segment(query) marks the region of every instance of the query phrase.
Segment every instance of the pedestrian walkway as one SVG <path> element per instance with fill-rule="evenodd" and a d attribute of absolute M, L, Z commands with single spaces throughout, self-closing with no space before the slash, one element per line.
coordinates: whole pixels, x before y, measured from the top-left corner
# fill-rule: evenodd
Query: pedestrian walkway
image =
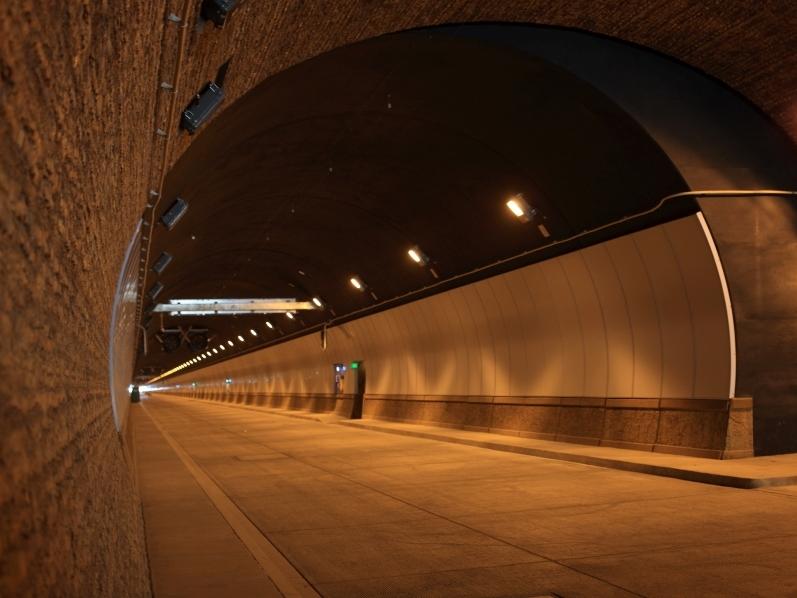
<path fill-rule="evenodd" d="M 133 426 L 155 596 L 271 595 L 390 596 L 788 596 L 797 594 L 797 486 L 742 490 L 408 436 L 294 418 L 207 402 L 156 396 L 133 406 Z"/>

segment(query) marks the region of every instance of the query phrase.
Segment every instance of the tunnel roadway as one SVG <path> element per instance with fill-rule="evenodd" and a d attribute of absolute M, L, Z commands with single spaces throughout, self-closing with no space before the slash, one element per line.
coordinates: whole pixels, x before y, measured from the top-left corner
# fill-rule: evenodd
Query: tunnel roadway
<path fill-rule="evenodd" d="M 220 404 L 155 395 L 132 410 L 135 451 L 155 596 L 268 596 L 291 595 L 356 596 L 797 596 L 797 487 L 740 490 L 390 434 L 240 409 Z"/>

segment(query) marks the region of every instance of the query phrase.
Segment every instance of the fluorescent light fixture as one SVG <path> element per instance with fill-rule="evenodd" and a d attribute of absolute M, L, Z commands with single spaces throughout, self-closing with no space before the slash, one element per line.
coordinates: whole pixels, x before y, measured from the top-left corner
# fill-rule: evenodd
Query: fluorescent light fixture
<path fill-rule="evenodd" d="M 251 298 L 243 299 L 171 299 L 168 303 L 155 305 L 154 312 L 167 312 L 171 315 L 180 316 L 253 314 L 260 313 L 283 313 L 287 311 L 312 310 L 317 308 L 311 301 L 298 301 L 294 298 L 263 298 L 257 299 Z"/>
<path fill-rule="evenodd" d="M 323 304 L 319 297 L 313 297 L 312 299 L 312 303 L 314 304 L 319 308 L 320 308 L 324 305 Z"/>
<path fill-rule="evenodd" d="M 519 219 L 523 222 L 528 222 L 535 216 L 536 212 L 527 202 L 522 194 L 516 194 L 509 199 L 506 203 L 507 208 Z"/>
<path fill-rule="evenodd" d="M 238 335 L 237 337 L 240 342 L 244 342 L 245 339 L 244 338 L 242 335 Z"/>
<path fill-rule="evenodd" d="M 294 319 L 294 315 L 290 312 L 286 312 L 286 316 L 290 319 Z"/>
<path fill-rule="evenodd" d="M 233 341 L 229 340 L 228 339 L 227 344 L 231 347 L 233 347 L 234 346 Z"/>
<path fill-rule="evenodd" d="M 364 290 L 365 286 L 364 281 L 363 283 L 362 279 L 357 276 L 351 276 L 350 281 L 351 285 L 355 287 L 356 289 L 361 291 Z"/>
<path fill-rule="evenodd" d="M 266 321 L 266 326 L 270 329 L 274 329 L 274 325 L 269 321 Z"/>
<path fill-rule="evenodd" d="M 250 329 L 250 334 L 255 337 L 258 336 L 256 331 L 254 329 Z"/>
<path fill-rule="evenodd" d="M 411 247 L 407 252 L 410 258 L 416 263 L 422 266 L 429 264 L 429 259 L 427 255 L 421 250 L 419 246 L 415 245 L 416 246 Z"/>

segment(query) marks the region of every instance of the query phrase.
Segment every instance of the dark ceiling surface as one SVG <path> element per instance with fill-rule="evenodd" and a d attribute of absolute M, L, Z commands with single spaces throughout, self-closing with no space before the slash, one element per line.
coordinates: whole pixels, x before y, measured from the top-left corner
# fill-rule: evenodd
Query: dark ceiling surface
<path fill-rule="evenodd" d="M 633 120 L 595 89 L 549 63 L 483 42 L 425 30 L 385 36 L 329 52 L 266 80 L 226 110 L 199 134 L 168 176 L 158 218 L 178 196 L 189 202 L 188 212 L 171 232 L 160 225 L 153 230 L 152 260 L 167 250 L 175 259 L 160 276 L 149 275 L 148 286 L 158 279 L 165 286 L 156 301 L 178 298 L 321 297 L 326 307 L 291 321 L 284 316 L 269 317 L 279 330 L 267 329 L 264 316 L 163 318 L 165 326 L 190 325 L 210 328 L 216 345 L 243 333 L 247 341 L 236 345 L 236 352 L 394 297 L 435 282 L 431 270 L 417 266 L 407 256 L 407 249 L 417 243 L 431 259 L 442 280 L 549 243 L 532 224 L 520 224 L 503 205 L 511 195 L 522 192 L 556 240 L 647 209 L 664 196 L 687 187 L 663 151 Z M 167 355 L 151 340 L 148 356 L 139 355 L 138 371 L 165 371 L 193 356 L 186 347 Z M 347 282 L 355 273 L 367 283 L 369 292 L 358 292 Z M 151 339 L 162 323 L 154 316 L 147 327 Z M 245 333 L 252 327 L 259 333 L 257 339 Z"/>

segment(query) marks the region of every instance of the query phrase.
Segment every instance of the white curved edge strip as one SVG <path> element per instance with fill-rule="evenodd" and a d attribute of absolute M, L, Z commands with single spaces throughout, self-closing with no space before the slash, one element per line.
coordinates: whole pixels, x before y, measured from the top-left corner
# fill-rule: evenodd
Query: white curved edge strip
<path fill-rule="evenodd" d="M 116 368 L 117 344 L 116 340 L 118 321 L 122 308 L 124 297 L 125 282 L 131 272 L 137 280 L 134 258 L 134 248 L 140 248 L 142 221 L 140 218 L 128 245 L 119 271 L 111 313 L 109 335 L 109 343 L 108 358 L 110 391 L 113 419 L 117 432 L 121 433 L 126 421 L 127 412 L 129 400 L 129 396 L 119 397 L 116 391 L 118 373 Z M 135 342 L 136 329 L 133 337 Z M 121 409 L 119 405 L 125 406 Z"/>
<path fill-rule="evenodd" d="M 734 398 L 736 385 L 736 347 L 735 326 L 730 295 L 724 270 L 713 236 L 702 212 L 700 210 L 696 215 L 704 233 L 714 259 L 721 285 L 725 303 L 728 326 L 730 349 L 730 372 L 729 389 L 728 398 Z"/>

